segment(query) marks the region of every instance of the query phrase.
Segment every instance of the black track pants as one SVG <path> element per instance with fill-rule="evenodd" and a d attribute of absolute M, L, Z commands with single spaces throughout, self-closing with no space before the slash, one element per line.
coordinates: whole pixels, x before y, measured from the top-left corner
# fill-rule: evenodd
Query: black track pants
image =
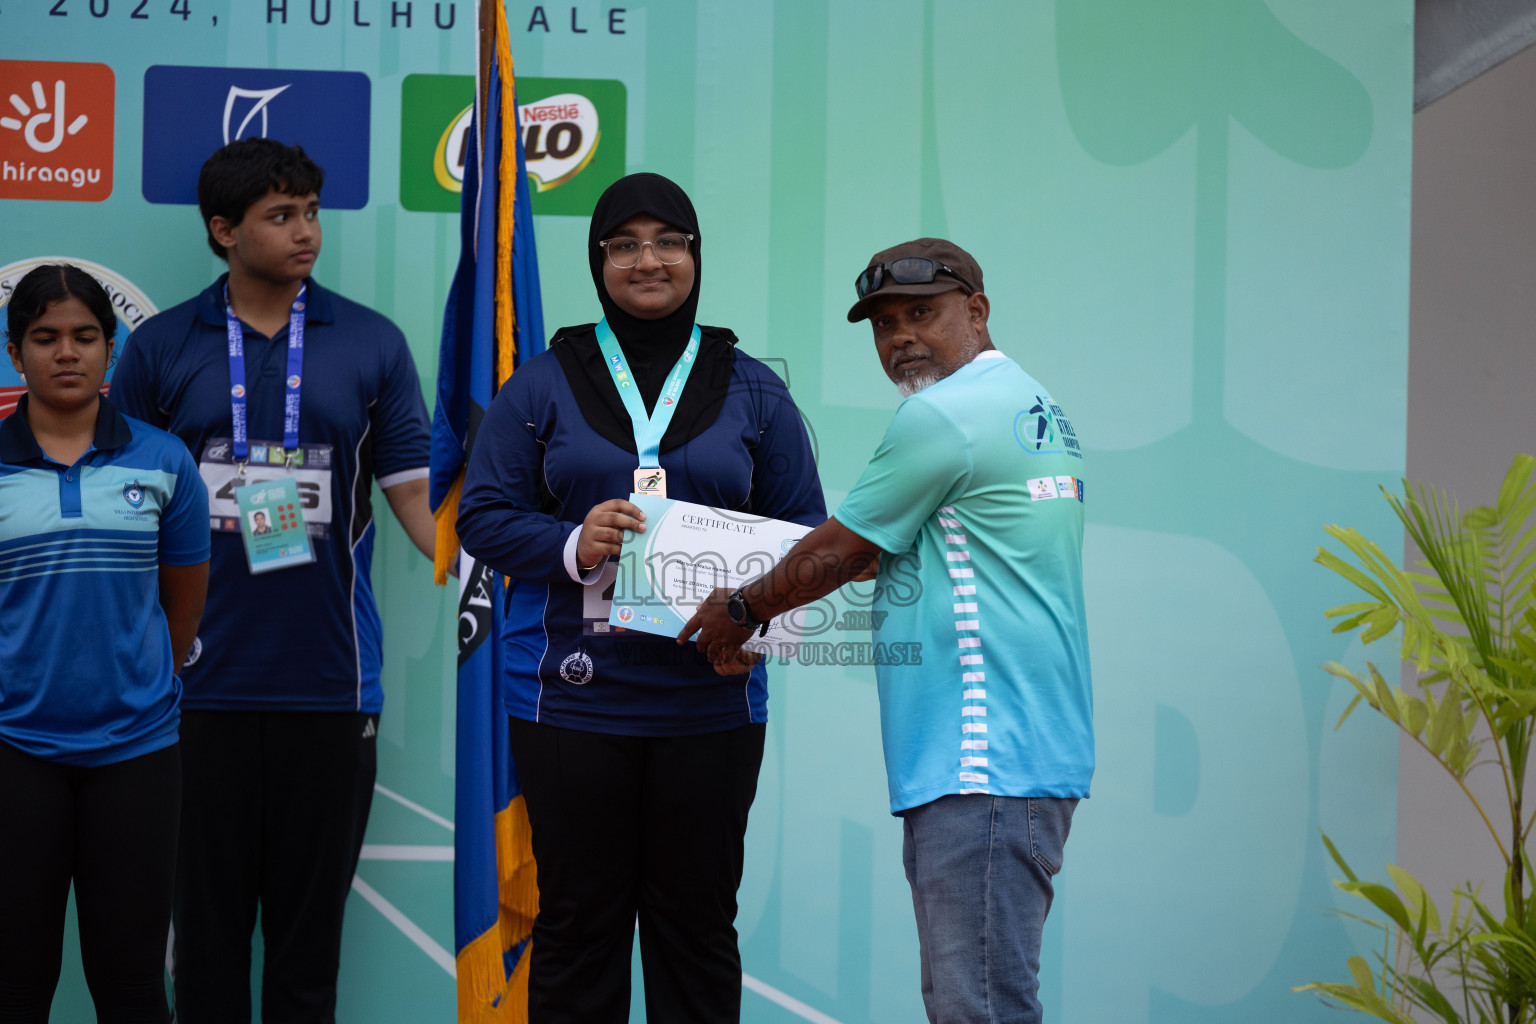
<path fill-rule="evenodd" d="M 244 1024 L 250 1020 L 251 941 L 259 902 L 264 946 L 261 1018 L 271 1024 L 330 1024 L 334 1021 L 343 914 L 370 812 L 376 766 L 376 715 L 349 712 L 184 711 L 181 732 L 186 779 L 176 891 L 174 976 L 177 1024 Z"/>
<path fill-rule="evenodd" d="M 734 922 L 743 867 L 744 837 L 764 749 L 765 725 L 757 724 L 721 732 L 679 737 L 616 737 L 511 719 L 511 747 L 529 813 L 541 904 L 533 930 L 529 1004 L 529 1024 L 622 1024 L 629 1019 L 631 954 L 638 915 L 647 1020 L 670 1024 L 726 1024 L 739 1020 L 742 972 Z"/>
<path fill-rule="evenodd" d="M 182 776 L 178 746 L 112 764 L 90 767 L 62 765 L 30 756 L 0 740 L 0 1021 L 4 1024 L 46 1024 L 60 972 L 66 907 L 71 881 L 75 887 L 82 963 L 100 1024 L 163 1024 L 169 1019 L 164 980 L 165 949 L 170 917 Z"/>

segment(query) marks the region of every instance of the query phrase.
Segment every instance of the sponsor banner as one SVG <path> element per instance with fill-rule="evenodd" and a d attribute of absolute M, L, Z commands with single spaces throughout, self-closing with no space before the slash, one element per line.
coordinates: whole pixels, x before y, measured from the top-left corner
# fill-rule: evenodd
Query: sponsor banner
<path fill-rule="evenodd" d="M 465 75 L 414 74 L 405 76 L 402 85 L 400 173 L 400 203 L 404 209 L 425 212 L 458 212 L 463 183 L 464 163 L 474 97 L 474 77 Z"/>
<path fill-rule="evenodd" d="M 589 217 L 599 196 L 611 183 L 626 174 L 626 88 L 622 81 L 598 79 L 528 78 L 518 80 L 519 129 L 529 181 L 533 213 Z"/>
<path fill-rule="evenodd" d="M 0 266 L 0 311 L 8 304 L 16 285 L 28 272 L 41 265 L 68 263 L 84 270 L 101 283 L 111 300 L 118 320 L 115 336 L 114 364 L 123 351 L 123 345 L 131 332 L 158 310 L 143 291 L 115 270 L 94 262 L 71 256 L 42 256 L 28 258 Z M 8 358 L 0 361 L 0 419 L 13 412 L 25 388 L 23 381 Z M 112 369 L 109 365 L 104 393 L 109 389 Z"/>
<path fill-rule="evenodd" d="M 625 173 L 625 123 L 627 98 L 624 83 L 615 80 L 531 78 L 519 77 L 517 87 L 520 106 L 519 133 L 529 178 L 532 210 L 535 214 L 589 216 L 601 191 Z M 415 74 L 406 76 L 402 85 L 400 200 L 403 209 L 425 212 L 456 212 L 459 208 L 464 159 L 474 93 L 473 76 Z"/>
<path fill-rule="evenodd" d="M 1362 672 L 1368 652 L 1326 628 L 1336 588 L 1304 562 L 1322 523 L 1346 523 L 1381 541 L 1402 529 L 1377 491 L 1403 474 L 1414 3 L 1274 0 L 1194 4 L 1075 2 L 546 4 L 431 0 L 0 0 L 0 101 L 0 176 L 0 263 L 74 254 L 126 274 L 167 304 L 196 295 L 218 270 L 194 207 L 150 203 L 157 166 L 175 167 L 188 205 L 199 165 L 230 131 L 302 142 L 327 170 L 326 208 L 342 205 L 346 160 L 321 151 L 336 132 L 368 124 L 366 207 L 331 213 L 317 277 L 400 324 L 427 385 L 438 357 L 444 288 L 459 258 L 456 123 L 472 101 L 479 10 L 506 9 L 522 104 L 543 109 L 519 129 L 537 216 L 545 313 L 551 324 L 586 322 L 597 311 L 582 245 L 595 195 L 626 170 L 657 170 L 687 188 L 707 231 L 752 255 L 715 264 L 701 316 L 736 328 L 744 351 L 772 361 L 823 448 L 822 482 L 832 496 L 851 488 L 900 399 L 870 358 L 867 327 L 840 320 L 869 253 L 916 234 L 946 234 L 974 255 L 994 285 L 993 339 L 1041 385 L 1019 393 L 993 442 L 1014 441 L 1041 515 L 1084 514 L 1080 441 L 1102 492 L 1086 513 L 1085 566 L 1099 758 L 1092 799 L 1080 805 L 1041 957 L 1040 997 L 1058 1019 L 1126 1024 L 1324 1024 L 1333 1013 L 1287 988 L 1365 955 L 1377 933 L 1332 914 L 1350 901 L 1330 886 L 1320 828 L 1357 867 L 1395 859 L 1397 732 L 1357 714 L 1334 732 L 1349 696 L 1315 668 L 1334 659 Z M 801 640 L 799 660 L 771 668 L 772 712 L 740 896 L 744 1024 L 797 1020 L 784 1006 L 844 1023 L 923 1020 L 910 899 L 894 868 L 873 665 L 918 662 L 936 677 L 959 663 L 875 628 L 879 610 L 931 596 L 896 565 L 821 602 L 828 630 Z M 381 526 L 373 540 L 387 710 L 377 724 L 383 792 L 358 873 L 360 893 L 405 915 L 351 914 L 339 981 L 348 1016 L 378 1024 L 453 1020 L 448 863 L 413 859 L 455 817 L 454 674 L 437 672 L 494 630 L 492 570 L 476 564 L 461 594 L 433 587 L 404 531 Z M 605 687 L 579 656 L 607 643 L 637 664 L 695 654 L 684 646 L 635 639 L 646 606 L 620 598 L 634 618 L 609 625 L 618 562 L 588 597 L 581 641 L 550 652 L 544 666 L 569 692 Z M 87 106 L 82 63 L 17 76 L 21 59 L 110 64 L 124 95 L 100 166 L 73 153 L 115 108 Z M 56 197 L 102 189 L 102 202 L 17 200 L 21 162 L 41 167 L 25 129 L 49 146 L 62 105 L 64 138 L 47 156 Z M 72 947 L 53 1017 L 95 1019 Z M 338 115 L 340 75 L 294 80 L 292 68 L 366 73 L 367 98 Z M 185 69 L 160 102 L 147 94 L 146 69 L 181 63 L 270 70 Z M 416 77 L 457 76 L 460 92 L 415 105 Z M 1194 500 L 1167 481 L 1237 475 Z M 827 787 L 825 752 L 851 749 L 860 751 Z M 869 83 L 891 69 L 905 76 L 891 103 Z M 0 359 L 1 411 L 21 384 Z M 177 164 L 169 155 L 193 129 L 203 134 Z M 318 135 L 294 136 L 293 118 L 319 123 Z M 266 100 L 229 92 L 289 86 Z M 218 527 L 239 530 L 238 507 Z"/>
<path fill-rule="evenodd" d="M 113 185 L 115 75 L 106 64 L 0 60 L 0 199 L 100 202 L 112 194 Z"/>
<path fill-rule="evenodd" d="M 196 204 L 197 175 L 208 156 L 227 143 L 245 138 L 266 137 L 302 147 L 325 171 L 323 206 L 339 209 L 359 209 L 368 204 L 371 84 L 364 73 L 275 69 L 191 67 L 158 65 L 146 69 L 144 80 L 143 164 L 142 187 L 144 198 L 153 203 Z"/>

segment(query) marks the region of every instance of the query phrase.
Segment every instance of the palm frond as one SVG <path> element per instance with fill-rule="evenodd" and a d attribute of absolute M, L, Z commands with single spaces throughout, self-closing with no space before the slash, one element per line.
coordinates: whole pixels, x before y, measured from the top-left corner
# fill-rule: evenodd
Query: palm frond
<path fill-rule="evenodd" d="M 1536 828 L 1536 813 L 1523 808 L 1523 785 L 1536 727 L 1536 457 L 1521 455 L 1507 472 L 1495 503 L 1462 510 L 1444 490 L 1404 481 L 1401 495 L 1382 491 L 1422 558 L 1412 570 L 1402 568 L 1372 541 L 1354 529 L 1330 525 L 1325 530 L 1345 551 L 1319 549 L 1315 561 L 1356 586 L 1360 599 L 1327 610 L 1335 633 L 1357 633 L 1366 644 L 1397 632 L 1403 660 L 1413 665 L 1417 688 L 1408 693 L 1369 661 L 1363 674 L 1331 662 L 1323 668 L 1355 690 L 1338 727 L 1363 703 L 1396 725 L 1446 769 L 1478 814 L 1507 865 L 1502 905 L 1493 910 L 1471 886 L 1453 890 L 1450 908 L 1443 917 L 1424 887 L 1411 875 L 1390 864 L 1391 887 L 1355 875 L 1326 835 L 1323 843 L 1346 879 L 1333 884 L 1364 901 L 1372 915 L 1340 914 L 1381 929 L 1386 945 L 1372 956 L 1348 959 L 1349 982 L 1316 982 L 1304 987 L 1334 1006 L 1389 1021 L 1437 1020 L 1457 1024 L 1536 1024 L 1536 894 L 1530 894 L 1536 872 L 1525 843 Z M 1509 817 L 1469 789 L 1467 775 L 1478 765 L 1497 768 L 1508 800 Z M 1460 1008 L 1453 1006 L 1442 984 L 1456 978 Z"/>

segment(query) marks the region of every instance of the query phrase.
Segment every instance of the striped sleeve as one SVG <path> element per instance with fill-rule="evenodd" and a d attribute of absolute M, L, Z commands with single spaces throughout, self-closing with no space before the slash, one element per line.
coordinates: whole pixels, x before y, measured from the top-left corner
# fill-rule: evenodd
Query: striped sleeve
<path fill-rule="evenodd" d="M 209 521 L 209 501 L 206 487 L 188 450 L 177 441 L 176 446 L 176 475 L 174 489 L 167 507 L 161 513 L 159 536 L 159 561 L 163 564 L 182 566 L 194 565 L 209 560 L 211 552 Z"/>

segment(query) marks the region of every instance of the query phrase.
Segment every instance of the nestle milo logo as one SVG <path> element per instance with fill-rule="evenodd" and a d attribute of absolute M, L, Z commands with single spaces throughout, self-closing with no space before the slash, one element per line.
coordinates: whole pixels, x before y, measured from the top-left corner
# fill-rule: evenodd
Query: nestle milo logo
<path fill-rule="evenodd" d="M 597 151 L 601 139 L 600 120 L 596 107 L 587 97 L 574 93 L 566 93 L 519 107 L 519 122 L 526 167 L 531 186 L 538 192 L 551 190 L 569 181 L 585 168 Z"/>
<path fill-rule="evenodd" d="M 518 110 L 516 143 L 522 149 L 534 214 L 589 216 L 600 193 L 626 171 L 626 90 L 622 81 L 601 79 L 520 78 L 516 80 Z M 401 206 L 411 211 L 458 212 L 470 140 L 469 131 L 475 85 L 472 76 L 408 75 L 402 85 Z"/>
<path fill-rule="evenodd" d="M 609 79 L 520 78 L 517 82 L 519 109 L 519 135 L 530 189 L 533 213 L 589 217 L 601 192 L 626 172 L 626 132 L 627 92 L 623 82 Z"/>

